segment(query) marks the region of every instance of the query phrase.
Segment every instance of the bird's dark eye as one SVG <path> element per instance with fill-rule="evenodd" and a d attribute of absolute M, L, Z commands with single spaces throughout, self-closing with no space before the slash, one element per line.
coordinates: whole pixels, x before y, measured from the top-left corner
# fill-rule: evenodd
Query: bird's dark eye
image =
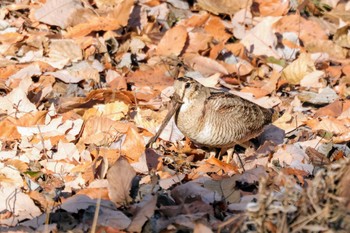
<path fill-rule="evenodd" d="M 186 83 L 185 86 L 185 88 L 189 88 L 191 84 L 190 83 Z"/>

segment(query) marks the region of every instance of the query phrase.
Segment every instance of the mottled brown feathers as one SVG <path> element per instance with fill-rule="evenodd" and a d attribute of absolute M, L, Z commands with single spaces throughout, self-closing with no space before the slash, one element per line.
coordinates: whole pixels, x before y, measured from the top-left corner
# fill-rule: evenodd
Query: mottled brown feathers
<path fill-rule="evenodd" d="M 210 147 L 227 148 L 239 143 L 245 142 L 261 133 L 265 125 L 271 123 L 273 115 L 273 111 L 262 107 L 254 103 L 240 97 L 227 92 L 212 92 L 209 88 L 204 86 L 190 78 L 181 78 L 176 80 L 174 85 L 176 94 L 182 98 L 183 103 L 176 114 L 175 119 L 177 125 L 184 135 L 188 137 L 193 141 L 198 144 Z"/>

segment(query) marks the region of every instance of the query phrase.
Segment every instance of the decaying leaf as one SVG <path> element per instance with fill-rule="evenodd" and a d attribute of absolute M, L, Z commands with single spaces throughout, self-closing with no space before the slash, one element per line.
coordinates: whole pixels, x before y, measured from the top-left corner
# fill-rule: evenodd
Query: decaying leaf
<path fill-rule="evenodd" d="M 282 75 L 281 77 L 285 79 L 288 83 L 293 84 L 299 84 L 302 79 L 308 74 L 316 70 L 313 60 L 312 60 L 310 55 L 303 53 L 302 53 L 297 60 L 294 61 L 283 70 Z"/>
<path fill-rule="evenodd" d="M 69 20 L 74 14 L 78 9 L 82 9 L 81 1 L 77 0 L 66 0 L 62 1 L 58 0 L 48 0 L 43 6 L 35 11 L 35 17 L 38 21 L 52 25 L 58 26 L 62 28 L 65 28 L 69 26 Z"/>
<path fill-rule="evenodd" d="M 132 200 L 129 194 L 131 189 L 132 181 L 136 174 L 134 170 L 130 165 L 126 159 L 122 157 L 116 161 L 107 172 L 108 188 L 110 200 L 114 202 L 117 206 L 124 205 L 128 204 Z"/>
<path fill-rule="evenodd" d="M 167 32 L 159 43 L 157 49 L 158 56 L 159 55 L 165 56 L 169 56 L 173 55 L 178 56 L 181 52 L 182 51 L 186 41 L 187 37 L 187 32 L 185 27 L 181 26 L 177 26 L 167 31 Z"/>
<path fill-rule="evenodd" d="M 251 3 L 250 1 L 238 0 L 225 0 L 221 1 L 213 0 L 198 0 L 198 5 L 202 8 L 212 13 L 217 14 L 223 13 L 225 14 L 232 15 L 241 9 L 250 7 Z"/>

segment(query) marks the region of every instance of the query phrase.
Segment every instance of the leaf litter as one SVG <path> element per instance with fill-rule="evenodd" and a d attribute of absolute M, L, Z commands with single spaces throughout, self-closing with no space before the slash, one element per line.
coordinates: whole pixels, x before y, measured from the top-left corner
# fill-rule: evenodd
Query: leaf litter
<path fill-rule="evenodd" d="M 345 1 L 317 1 L 235 0 L 227 1 L 201 0 L 189 2 L 179 0 L 157 1 L 108 0 L 78 1 L 1 1 L 0 9 L 0 232 L 83 232 L 87 231 L 116 232 L 345 232 L 350 228 L 349 168 L 350 164 L 349 77 L 349 16 L 350 4 Z M 266 107 L 271 107 L 280 113 L 277 119 L 260 136 L 246 145 L 236 146 L 235 151 L 244 160 L 246 172 L 242 172 L 235 161 L 225 164 L 226 159 L 211 157 L 208 148 L 200 148 L 183 136 L 176 126 L 173 118 L 174 108 L 171 97 L 174 79 L 182 76 L 192 77 L 204 85 L 220 90 L 229 91 Z"/>

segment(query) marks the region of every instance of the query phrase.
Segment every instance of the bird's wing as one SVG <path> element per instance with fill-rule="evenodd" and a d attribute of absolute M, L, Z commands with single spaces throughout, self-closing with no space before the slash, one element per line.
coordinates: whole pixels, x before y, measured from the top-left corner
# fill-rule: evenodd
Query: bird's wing
<path fill-rule="evenodd" d="M 239 109 L 257 109 L 262 108 L 262 107 L 250 101 L 233 94 L 225 92 L 213 92 L 209 98 L 207 99 L 206 104 L 209 106 L 215 111 L 221 112 L 222 111 L 228 112 L 235 111 L 242 111 Z"/>
<path fill-rule="evenodd" d="M 215 112 L 219 116 L 225 117 L 229 117 L 232 119 L 236 119 L 247 124 L 253 124 L 251 125 L 260 124 L 266 124 L 271 122 L 272 112 L 268 109 L 266 109 L 250 101 L 233 94 L 225 92 L 219 93 L 212 93 L 210 97 L 207 99 L 205 109 L 210 109 Z"/>

